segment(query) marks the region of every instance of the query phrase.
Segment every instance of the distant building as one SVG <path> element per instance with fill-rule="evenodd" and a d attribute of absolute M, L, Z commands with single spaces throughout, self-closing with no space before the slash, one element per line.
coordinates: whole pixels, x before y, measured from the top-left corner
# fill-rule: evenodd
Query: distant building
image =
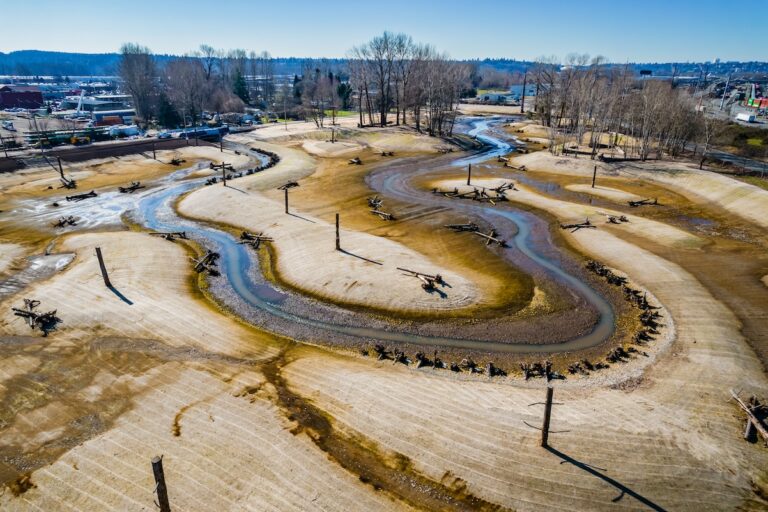
<path fill-rule="evenodd" d="M 0 85 L 0 109 L 16 108 L 35 109 L 43 106 L 43 98 L 39 87 L 35 86 L 13 85 Z"/>
<path fill-rule="evenodd" d="M 61 101 L 58 109 L 65 110 L 74 110 L 81 106 L 81 110 L 89 112 L 121 110 L 130 108 L 130 95 L 100 95 L 98 96 L 86 96 L 82 98 L 79 96 L 68 96 Z"/>

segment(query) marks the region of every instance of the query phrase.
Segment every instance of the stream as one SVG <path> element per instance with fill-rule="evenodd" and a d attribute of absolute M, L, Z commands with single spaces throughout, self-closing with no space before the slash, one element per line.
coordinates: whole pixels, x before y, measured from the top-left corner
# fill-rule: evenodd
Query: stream
<path fill-rule="evenodd" d="M 258 308 L 259 312 L 282 322 L 266 322 L 266 330 L 287 330 L 270 328 L 270 324 L 298 324 L 321 330 L 323 336 L 344 335 L 362 339 L 508 353 L 530 353 L 570 351 L 594 346 L 606 340 L 613 332 L 614 314 L 610 303 L 588 285 L 562 268 L 554 261 L 537 251 L 530 241 L 529 214 L 507 207 L 499 208 L 476 206 L 483 214 L 498 217 L 514 224 L 517 229 L 509 250 L 517 250 L 550 276 L 568 285 L 569 289 L 580 295 L 599 312 L 599 319 L 591 331 L 562 343 L 540 344 L 503 343 L 496 341 L 466 339 L 438 336 L 427 336 L 376 327 L 364 327 L 329 321 L 326 316 L 297 313 L 283 304 L 291 294 L 265 281 L 257 282 L 252 277 L 252 270 L 258 268 L 257 256 L 246 245 L 238 244 L 238 240 L 230 234 L 202 223 L 180 218 L 173 209 L 174 202 L 181 195 L 202 185 L 205 179 L 195 179 L 152 190 L 142 195 L 137 204 L 137 220 L 148 229 L 159 231 L 186 231 L 189 237 L 199 242 L 205 247 L 219 253 L 219 270 L 239 299 L 252 308 Z M 461 166 L 482 161 L 494 156 L 511 152 L 513 145 L 491 134 L 491 128 L 499 119 L 469 119 L 472 128 L 468 133 L 486 144 L 486 148 L 473 154 L 455 160 L 452 165 Z M 385 192 L 406 198 L 410 201 L 423 201 L 426 193 L 398 187 L 392 179 L 385 187 Z M 294 337 L 290 332 L 275 332 L 279 334 Z"/>

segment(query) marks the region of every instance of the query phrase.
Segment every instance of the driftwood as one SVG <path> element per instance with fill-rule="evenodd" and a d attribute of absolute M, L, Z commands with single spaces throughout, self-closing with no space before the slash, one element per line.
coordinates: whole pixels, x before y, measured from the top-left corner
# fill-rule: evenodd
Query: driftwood
<path fill-rule="evenodd" d="M 265 236 L 261 233 L 252 233 L 243 231 L 241 234 L 239 244 L 250 245 L 254 249 L 258 249 L 262 242 L 270 242 L 274 241 L 272 237 Z"/>
<path fill-rule="evenodd" d="M 362 163 L 361 159 L 359 157 L 355 157 L 351 159 L 347 162 L 351 165 L 361 165 Z"/>
<path fill-rule="evenodd" d="M 153 236 L 159 236 L 169 241 L 173 241 L 177 238 L 183 239 L 187 239 L 187 233 L 182 231 L 183 232 L 150 232 L 149 234 Z"/>
<path fill-rule="evenodd" d="M 467 231 L 474 232 L 479 230 L 479 226 L 474 223 L 469 223 L 465 224 L 455 224 L 445 225 L 446 228 L 459 232 Z"/>
<path fill-rule="evenodd" d="M 279 187 L 278 186 L 278 190 L 286 190 L 292 188 L 297 187 L 300 185 L 295 181 L 290 181 L 285 184 Z"/>
<path fill-rule="evenodd" d="M 45 337 L 48 332 L 54 330 L 56 326 L 62 320 L 56 316 L 57 311 L 55 310 L 44 313 L 37 313 L 34 309 L 41 304 L 39 300 L 24 299 L 24 309 L 11 307 L 14 315 L 26 319 L 26 320 L 31 329 L 39 328 Z"/>
<path fill-rule="evenodd" d="M 218 275 L 218 271 L 212 267 L 216 265 L 216 261 L 219 257 L 219 254 L 213 251 L 208 250 L 206 254 L 200 258 L 196 260 L 193 257 L 192 260 L 195 264 L 194 266 L 194 270 L 199 273 L 207 270 L 210 275 Z"/>
<path fill-rule="evenodd" d="M 59 180 L 63 183 L 62 184 L 59 188 L 72 189 L 76 189 L 77 185 L 75 180 L 70 178 L 67 178 L 62 175 Z"/>
<path fill-rule="evenodd" d="M 453 152 L 453 148 L 451 147 L 438 147 L 437 150 L 440 153 L 445 154 Z"/>
<path fill-rule="evenodd" d="M 64 227 L 68 225 L 76 225 L 76 219 L 72 216 L 71 215 L 66 217 L 61 217 L 57 222 L 53 224 L 53 227 L 60 228 L 60 227 Z"/>
<path fill-rule="evenodd" d="M 747 421 L 752 423 L 753 428 L 757 430 L 763 438 L 766 445 L 768 445 L 768 431 L 760 418 L 755 415 L 754 411 L 757 407 L 750 407 L 744 402 L 734 390 L 731 390 L 731 394 L 738 404 L 747 414 Z M 747 426 L 745 434 L 749 432 L 750 428 L 748 424 Z"/>
<path fill-rule="evenodd" d="M 520 171 L 524 171 L 523 172 L 527 170 L 525 165 L 524 165 L 517 167 L 513 165 L 508 162 L 507 161 L 504 165 L 505 168 L 509 168 Z"/>
<path fill-rule="evenodd" d="M 126 187 L 117 187 L 119 188 L 119 192 L 124 193 L 132 193 L 139 189 L 146 188 L 145 186 L 141 185 L 141 182 L 135 181 L 137 182 L 132 182 L 130 186 Z"/>
<path fill-rule="evenodd" d="M 592 228 L 596 229 L 596 226 L 592 224 L 588 218 L 582 223 L 566 224 L 560 224 L 561 229 L 571 229 L 571 233 L 572 233 L 580 229 L 588 228 Z"/>
<path fill-rule="evenodd" d="M 497 234 L 495 230 L 491 228 L 491 231 L 487 234 L 483 233 L 479 231 L 473 231 L 473 234 L 477 235 L 481 237 L 486 238 L 486 245 L 490 245 L 491 243 L 495 243 L 502 247 L 508 247 L 507 243 L 505 240 L 497 238 Z"/>
<path fill-rule="evenodd" d="M 385 157 L 389 157 L 394 156 L 394 152 L 392 151 L 382 151 L 381 154 L 381 156 Z"/>
<path fill-rule="evenodd" d="M 613 224 L 619 224 L 629 222 L 629 220 L 626 216 L 622 215 L 618 217 L 611 215 L 608 216 L 608 221 L 606 222 Z"/>
<path fill-rule="evenodd" d="M 97 195 L 94 190 L 90 191 L 91 192 L 70 196 L 66 196 L 66 200 L 69 201 L 73 201 L 77 202 L 90 198 L 97 197 Z"/>
<path fill-rule="evenodd" d="M 400 267 L 397 267 L 397 269 L 407 273 L 407 274 L 417 278 L 422 281 L 422 288 L 427 291 L 436 290 L 435 284 L 445 284 L 445 283 L 441 275 L 439 274 L 432 275 L 423 273 Z"/>
<path fill-rule="evenodd" d="M 629 206 L 632 207 L 636 207 L 648 205 L 658 205 L 658 201 L 657 198 L 646 198 L 648 199 L 644 199 L 636 201 L 628 201 Z"/>
<path fill-rule="evenodd" d="M 369 211 L 373 214 L 378 215 L 381 219 L 386 220 L 395 220 L 393 215 L 387 212 L 375 209 L 373 209 Z"/>
<path fill-rule="evenodd" d="M 186 162 L 186 160 L 179 158 L 173 158 L 170 162 L 169 161 L 170 165 L 178 166 L 185 162 Z"/>
<path fill-rule="evenodd" d="M 383 202 L 383 199 L 379 198 L 378 194 L 376 196 L 368 198 L 367 197 L 368 206 L 374 209 L 378 209 L 382 206 Z"/>

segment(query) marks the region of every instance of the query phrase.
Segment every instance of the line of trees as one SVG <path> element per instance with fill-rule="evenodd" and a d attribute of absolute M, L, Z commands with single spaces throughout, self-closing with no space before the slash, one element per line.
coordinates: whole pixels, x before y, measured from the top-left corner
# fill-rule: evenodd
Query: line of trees
<path fill-rule="evenodd" d="M 394 109 L 394 125 L 407 124 L 411 118 L 417 131 L 425 130 L 432 135 L 451 135 L 456 115 L 456 107 L 463 91 L 471 87 L 469 65 L 450 60 L 447 55 L 439 52 L 429 45 L 414 43 L 410 36 L 385 32 L 366 43 L 349 51 L 348 64 L 351 89 L 356 92 L 360 126 L 372 125 L 387 126 L 391 121 L 390 115 Z"/>
<path fill-rule="evenodd" d="M 134 43 L 122 45 L 118 70 L 124 90 L 132 96 L 138 119 L 145 123 L 154 118 L 163 126 L 174 126 L 197 123 L 203 111 L 220 112 L 241 112 L 247 103 L 269 108 L 275 99 L 275 83 L 272 58 L 266 51 L 258 54 L 240 49 L 223 51 L 204 44 L 196 51 L 180 57 L 159 62 L 148 48 Z M 251 82 L 246 81 L 251 76 Z"/>
<path fill-rule="evenodd" d="M 626 156 L 635 156 L 645 161 L 653 152 L 658 157 L 665 153 L 675 155 L 681 153 L 690 142 L 702 142 L 707 145 L 712 137 L 711 123 L 702 112 L 698 112 L 688 91 L 674 87 L 672 83 L 658 80 L 638 80 L 630 66 L 608 66 L 603 57 L 591 58 L 587 55 L 570 55 L 562 66 L 556 58 L 539 59 L 528 73 L 529 79 L 536 85 L 535 113 L 549 130 L 549 147 L 552 152 L 572 144 L 588 144 L 594 159 L 602 143 L 622 147 Z"/>

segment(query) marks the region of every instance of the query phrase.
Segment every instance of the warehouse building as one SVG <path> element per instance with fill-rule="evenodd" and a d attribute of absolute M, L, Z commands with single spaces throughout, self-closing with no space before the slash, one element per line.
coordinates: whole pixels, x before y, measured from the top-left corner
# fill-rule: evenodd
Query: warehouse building
<path fill-rule="evenodd" d="M 40 89 L 36 86 L 29 86 L 21 85 L 8 84 L 4 85 L 0 85 L 0 109 L 19 108 L 32 109 L 40 108 L 43 104 L 43 98 Z"/>

